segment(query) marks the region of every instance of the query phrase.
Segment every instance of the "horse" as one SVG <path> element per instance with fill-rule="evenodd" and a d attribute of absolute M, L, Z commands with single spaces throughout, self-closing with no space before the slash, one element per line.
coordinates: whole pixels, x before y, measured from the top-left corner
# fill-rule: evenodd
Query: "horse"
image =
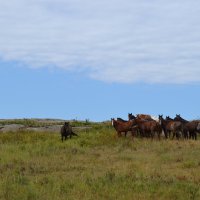
<path fill-rule="evenodd" d="M 182 123 L 183 129 L 183 135 L 185 139 L 188 139 L 189 138 L 188 133 L 189 131 L 187 126 L 185 125 L 190 122 L 186 120 L 181 117 L 179 113 L 179 116 L 177 113 L 176 116 L 174 119 L 174 121 L 178 121 Z"/>
<path fill-rule="evenodd" d="M 193 139 L 197 140 L 197 133 L 200 133 L 200 120 L 186 121 L 188 120 L 183 119 L 180 115 L 176 115 L 176 117 L 174 119 L 179 121 L 182 122 L 183 126 L 183 130 L 184 136 L 186 139 L 190 138 L 188 139 Z"/>
<path fill-rule="evenodd" d="M 79 136 L 77 134 L 72 131 L 72 128 L 70 124 L 68 123 L 70 122 L 65 122 L 63 126 L 62 126 L 60 131 L 61 135 L 61 137 L 62 143 L 65 137 L 65 141 L 69 135 L 70 139 L 71 139 L 72 135 L 77 136 Z"/>
<path fill-rule="evenodd" d="M 128 131 L 131 131 L 133 138 L 135 133 L 135 132 L 132 128 L 135 124 L 136 126 L 136 122 L 133 120 L 129 120 L 131 121 L 124 122 L 117 120 L 116 120 L 113 118 L 111 118 L 111 121 L 112 125 L 115 129 L 117 131 L 118 137 L 121 137 L 121 133 L 124 132 L 125 134 L 125 138 Z"/>
<path fill-rule="evenodd" d="M 154 120 L 145 120 L 138 118 L 135 119 L 135 120 L 137 124 L 138 128 L 139 131 L 142 137 L 151 137 L 153 139 L 155 133 L 157 133 L 159 139 L 160 141 L 160 136 L 162 132 L 162 128 L 160 124 Z"/>
<path fill-rule="evenodd" d="M 159 115 L 159 122 L 164 132 L 166 140 L 169 136 L 169 139 L 171 135 L 171 131 L 173 134 L 173 138 L 171 139 L 174 139 L 175 134 L 176 136 L 179 140 L 179 135 L 180 131 L 182 134 L 183 130 L 182 129 L 183 127 L 181 122 L 172 120 L 167 120 L 163 119 L 163 115 Z"/>
<path fill-rule="evenodd" d="M 168 116 L 166 116 L 166 120 L 170 120 L 173 121 L 175 119 L 173 119 Z"/>
<path fill-rule="evenodd" d="M 189 138 L 192 139 L 198 140 L 197 139 L 197 132 L 200 133 L 200 120 L 195 120 L 191 121 L 185 124 L 184 129 L 185 133 L 187 131 L 189 134 Z"/>
<path fill-rule="evenodd" d="M 131 114 L 133 113 L 128 113 L 128 118 L 129 120 L 133 120 L 137 118 L 133 115 Z"/>
<path fill-rule="evenodd" d="M 151 116 L 146 114 L 138 114 L 136 115 L 138 119 L 146 120 L 149 121 L 153 120 Z"/>
<path fill-rule="evenodd" d="M 175 121 L 179 121 L 184 123 L 188 123 L 189 121 L 186 120 L 181 117 L 179 113 L 179 116 L 177 113 L 176 116 L 174 119 Z"/>
<path fill-rule="evenodd" d="M 142 114 L 137 114 L 135 117 L 132 113 L 128 113 L 128 119 L 131 120 L 138 118 L 139 119 L 149 121 L 153 120 L 151 116 L 150 115 Z"/>

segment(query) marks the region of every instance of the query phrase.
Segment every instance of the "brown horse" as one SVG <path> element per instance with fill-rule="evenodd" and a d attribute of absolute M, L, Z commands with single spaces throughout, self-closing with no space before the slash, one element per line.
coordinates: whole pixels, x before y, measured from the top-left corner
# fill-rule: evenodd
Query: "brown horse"
<path fill-rule="evenodd" d="M 182 123 L 178 121 L 171 120 L 167 120 L 163 119 L 163 115 L 159 115 L 159 122 L 164 132 L 166 140 L 169 136 L 170 139 L 171 133 L 173 133 L 173 138 L 171 139 L 174 139 L 175 134 L 178 140 L 179 138 L 179 133 L 182 133 L 183 132 L 182 128 L 183 129 Z"/>
<path fill-rule="evenodd" d="M 122 132 L 123 132 L 125 133 L 125 137 L 127 133 L 129 131 L 133 132 L 132 133 L 133 138 L 134 136 L 135 131 L 132 130 L 132 127 L 137 124 L 136 123 L 134 120 L 132 120 L 125 122 L 120 121 L 116 120 L 113 118 L 111 118 L 112 125 L 115 129 L 117 131 L 118 137 L 120 137 Z"/>
<path fill-rule="evenodd" d="M 142 137 L 151 137 L 153 140 L 153 138 L 155 134 L 156 132 L 160 140 L 160 136 L 162 132 L 162 128 L 160 124 L 154 120 L 149 120 L 149 121 L 138 118 L 135 119 L 135 120 L 138 126 L 138 129 Z"/>
<path fill-rule="evenodd" d="M 193 139 L 197 140 L 197 133 L 199 133 L 200 131 L 200 120 L 186 121 L 188 120 L 183 119 L 180 115 L 176 115 L 176 117 L 174 119 L 178 121 L 182 122 L 183 126 L 183 130 L 184 136 L 186 139 L 190 138 L 188 139 Z"/>
<path fill-rule="evenodd" d="M 138 118 L 138 119 L 150 121 L 151 120 L 153 120 L 150 115 L 142 114 L 137 114 L 136 117 L 131 113 L 128 113 L 128 119 L 130 120 Z"/>
<path fill-rule="evenodd" d="M 146 120 L 149 121 L 153 120 L 150 115 L 144 114 L 138 114 L 136 115 L 138 119 Z"/>

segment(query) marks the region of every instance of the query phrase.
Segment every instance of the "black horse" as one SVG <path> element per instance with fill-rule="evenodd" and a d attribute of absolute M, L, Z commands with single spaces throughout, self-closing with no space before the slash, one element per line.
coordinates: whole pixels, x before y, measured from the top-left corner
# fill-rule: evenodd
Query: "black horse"
<path fill-rule="evenodd" d="M 69 135 L 70 139 L 71 139 L 72 135 L 77 136 L 79 136 L 77 134 L 73 132 L 71 125 L 70 126 L 69 122 L 65 122 L 63 126 L 61 128 L 61 132 L 60 130 L 61 136 L 62 143 L 65 137 L 65 141 Z"/>

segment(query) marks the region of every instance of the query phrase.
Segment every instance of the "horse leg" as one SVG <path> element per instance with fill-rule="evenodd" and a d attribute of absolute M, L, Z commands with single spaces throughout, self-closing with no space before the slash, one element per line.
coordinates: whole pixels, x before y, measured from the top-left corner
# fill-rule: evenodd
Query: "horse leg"
<path fill-rule="evenodd" d="M 63 143 L 64 136 L 62 134 L 61 139 Z"/>
<path fill-rule="evenodd" d="M 154 136 L 154 132 L 151 131 L 151 140 L 153 140 Z"/>
<path fill-rule="evenodd" d="M 173 135 L 172 140 L 173 140 L 176 134 L 176 132 L 173 132 Z"/>
<path fill-rule="evenodd" d="M 179 133 L 180 132 L 176 131 L 176 137 L 179 141 L 180 136 L 179 138 Z"/>
<path fill-rule="evenodd" d="M 160 139 L 161 132 L 159 131 L 157 133 L 159 141 Z"/>
<path fill-rule="evenodd" d="M 121 132 L 118 131 L 117 133 L 119 138 L 120 136 L 121 138 Z"/>
<path fill-rule="evenodd" d="M 194 139 L 197 140 L 197 132 L 195 132 L 194 135 Z"/>
<path fill-rule="evenodd" d="M 125 138 L 127 134 L 127 133 L 126 131 L 125 134 Z"/>
<path fill-rule="evenodd" d="M 193 139 L 193 132 L 190 132 L 190 139 Z"/>
<path fill-rule="evenodd" d="M 167 136 L 170 140 L 171 138 L 171 132 L 169 131 L 167 131 Z"/>
<path fill-rule="evenodd" d="M 163 130 L 164 132 L 165 137 L 167 140 L 168 136 L 167 131 L 166 130 Z"/>
<path fill-rule="evenodd" d="M 192 137 L 192 134 L 190 130 L 189 132 L 189 139 L 193 138 Z"/>
<path fill-rule="evenodd" d="M 185 140 L 189 138 L 188 137 L 187 131 L 183 131 L 184 138 Z"/>
<path fill-rule="evenodd" d="M 132 140 L 134 140 L 135 133 L 132 129 L 131 133 L 132 135 Z"/>

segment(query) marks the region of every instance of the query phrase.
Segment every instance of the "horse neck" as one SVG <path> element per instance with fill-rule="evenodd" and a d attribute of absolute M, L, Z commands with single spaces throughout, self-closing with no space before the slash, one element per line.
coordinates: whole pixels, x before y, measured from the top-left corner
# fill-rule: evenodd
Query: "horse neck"
<path fill-rule="evenodd" d="M 184 124 L 190 122 L 182 118 L 181 120 L 182 124 L 183 122 Z"/>
<path fill-rule="evenodd" d="M 189 121 L 186 120 L 182 118 L 177 119 L 175 120 L 178 121 L 184 124 L 188 123 Z"/>

